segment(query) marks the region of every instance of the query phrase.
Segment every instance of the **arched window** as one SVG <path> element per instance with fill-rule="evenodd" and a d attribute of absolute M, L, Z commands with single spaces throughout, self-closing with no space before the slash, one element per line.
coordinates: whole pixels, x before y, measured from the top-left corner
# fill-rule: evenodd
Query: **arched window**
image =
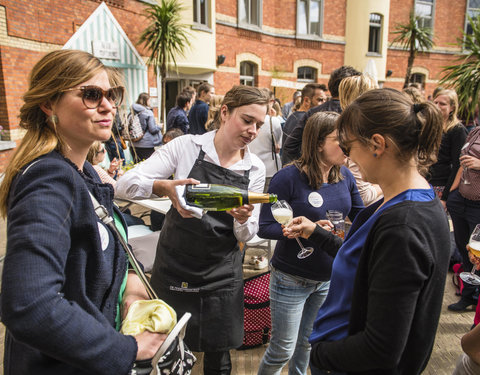
<path fill-rule="evenodd" d="M 316 82 L 317 74 L 317 69 L 307 66 L 303 66 L 298 68 L 297 73 L 297 80 L 303 82 Z"/>
<path fill-rule="evenodd" d="M 369 39 L 368 52 L 373 53 L 379 54 L 381 50 L 382 28 L 382 23 L 383 19 L 382 15 L 375 13 L 370 13 Z"/>
<path fill-rule="evenodd" d="M 412 73 L 410 77 L 410 83 L 419 83 L 424 89 L 425 85 L 426 78 L 425 74 L 419 73 Z"/>
<path fill-rule="evenodd" d="M 240 84 L 243 85 L 251 86 L 255 86 L 255 82 L 256 66 L 253 62 L 245 61 L 240 63 Z"/>

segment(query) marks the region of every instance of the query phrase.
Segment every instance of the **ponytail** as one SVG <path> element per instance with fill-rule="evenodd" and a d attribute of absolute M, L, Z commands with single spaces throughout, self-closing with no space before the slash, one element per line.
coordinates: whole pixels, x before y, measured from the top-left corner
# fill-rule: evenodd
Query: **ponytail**
<path fill-rule="evenodd" d="M 422 176 L 426 174 L 429 166 L 436 162 L 438 151 L 442 136 L 443 130 L 443 120 L 441 114 L 435 105 L 429 101 L 412 105 L 412 110 L 415 121 L 415 125 L 418 130 L 418 149 L 417 153 L 418 163 L 418 168 Z"/>
<path fill-rule="evenodd" d="M 414 104 L 409 97 L 394 89 L 386 88 L 367 91 L 345 108 L 337 122 L 340 140 L 344 142 L 353 136 L 365 145 L 369 144 L 371 137 L 377 133 L 389 138 L 394 144 L 398 152 L 398 158 L 405 162 L 413 157 L 416 161 L 418 169 L 424 176 L 430 165 L 436 161 L 436 156 L 441 142 L 443 123 L 441 113 L 433 103 L 427 102 Z"/>

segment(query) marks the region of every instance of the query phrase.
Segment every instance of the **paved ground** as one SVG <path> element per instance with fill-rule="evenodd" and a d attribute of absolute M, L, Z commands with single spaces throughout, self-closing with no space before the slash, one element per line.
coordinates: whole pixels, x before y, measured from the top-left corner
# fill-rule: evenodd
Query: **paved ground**
<path fill-rule="evenodd" d="M 448 375 L 452 373 L 457 358 L 461 351 L 460 344 L 460 339 L 463 334 L 468 331 L 473 322 L 474 312 L 456 313 L 449 312 L 446 307 L 449 304 L 456 301 L 458 297 L 455 296 L 451 279 L 451 274 L 449 274 L 446 283 L 446 287 L 441 318 L 437 334 L 433 353 L 427 368 L 424 374 L 433 375 Z M 232 351 L 233 365 L 233 375 L 255 375 L 259 362 L 265 350 L 265 346 L 259 348 L 243 351 Z M 0 218 L 0 255 L 4 255 L 6 240 L 6 226 L 4 221 Z M 0 324 L 0 349 L 3 353 L 3 345 L 4 327 Z M 196 366 L 194 374 L 201 374 L 201 366 Z M 3 375 L 3 356 L 1 356 L 1 364 L 0 375 Z M 246 272 L 251 273 L 249 266 L 246 266 Z M 282 374 L 288 374 L 285 368 Z"/>

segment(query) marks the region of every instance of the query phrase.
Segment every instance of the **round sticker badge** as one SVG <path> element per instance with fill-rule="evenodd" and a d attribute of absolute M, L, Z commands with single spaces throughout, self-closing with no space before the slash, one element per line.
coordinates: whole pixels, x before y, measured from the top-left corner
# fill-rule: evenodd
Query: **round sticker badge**
<path fill-rule="evenodd" d="M 321 195 L 317 192 L 311 192 L 308 197 L 308 200 L 309 202 L 312 206 L 317 208 L 322 206 L 324 201 Z"/>
<path fill-rule="evenodd" d="M 99 222 L 97 222 L 98 226 L 99 234 L 101 242 L 102 251 L 105 251 L 108 246 L 109 242 L 109 235 L 107 230 L 103 224 Z"/>

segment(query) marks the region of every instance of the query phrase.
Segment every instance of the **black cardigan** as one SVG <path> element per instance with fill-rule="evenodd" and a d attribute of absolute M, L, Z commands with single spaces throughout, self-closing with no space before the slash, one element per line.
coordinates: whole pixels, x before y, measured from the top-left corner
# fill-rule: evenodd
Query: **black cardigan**
<path fill-rule="evenodd" d="M 432 350 L 442 304 L 445 279 L 447 271 L 450 251 L 449 230 L 445 214 L 439 200 L 435 200 L 427 202 L 404 201 L 386 210 L 378 219 L 370 231 L 362 251 L 356 274 L 349 324 L 349 335 L 344 339 L 331 342 L 319 342 L 313 345 L 311 353 L 311 362 L 317 368 L 357 374 L 399 374 L 412 375 L 419 374 L 426 366 Z"/>

